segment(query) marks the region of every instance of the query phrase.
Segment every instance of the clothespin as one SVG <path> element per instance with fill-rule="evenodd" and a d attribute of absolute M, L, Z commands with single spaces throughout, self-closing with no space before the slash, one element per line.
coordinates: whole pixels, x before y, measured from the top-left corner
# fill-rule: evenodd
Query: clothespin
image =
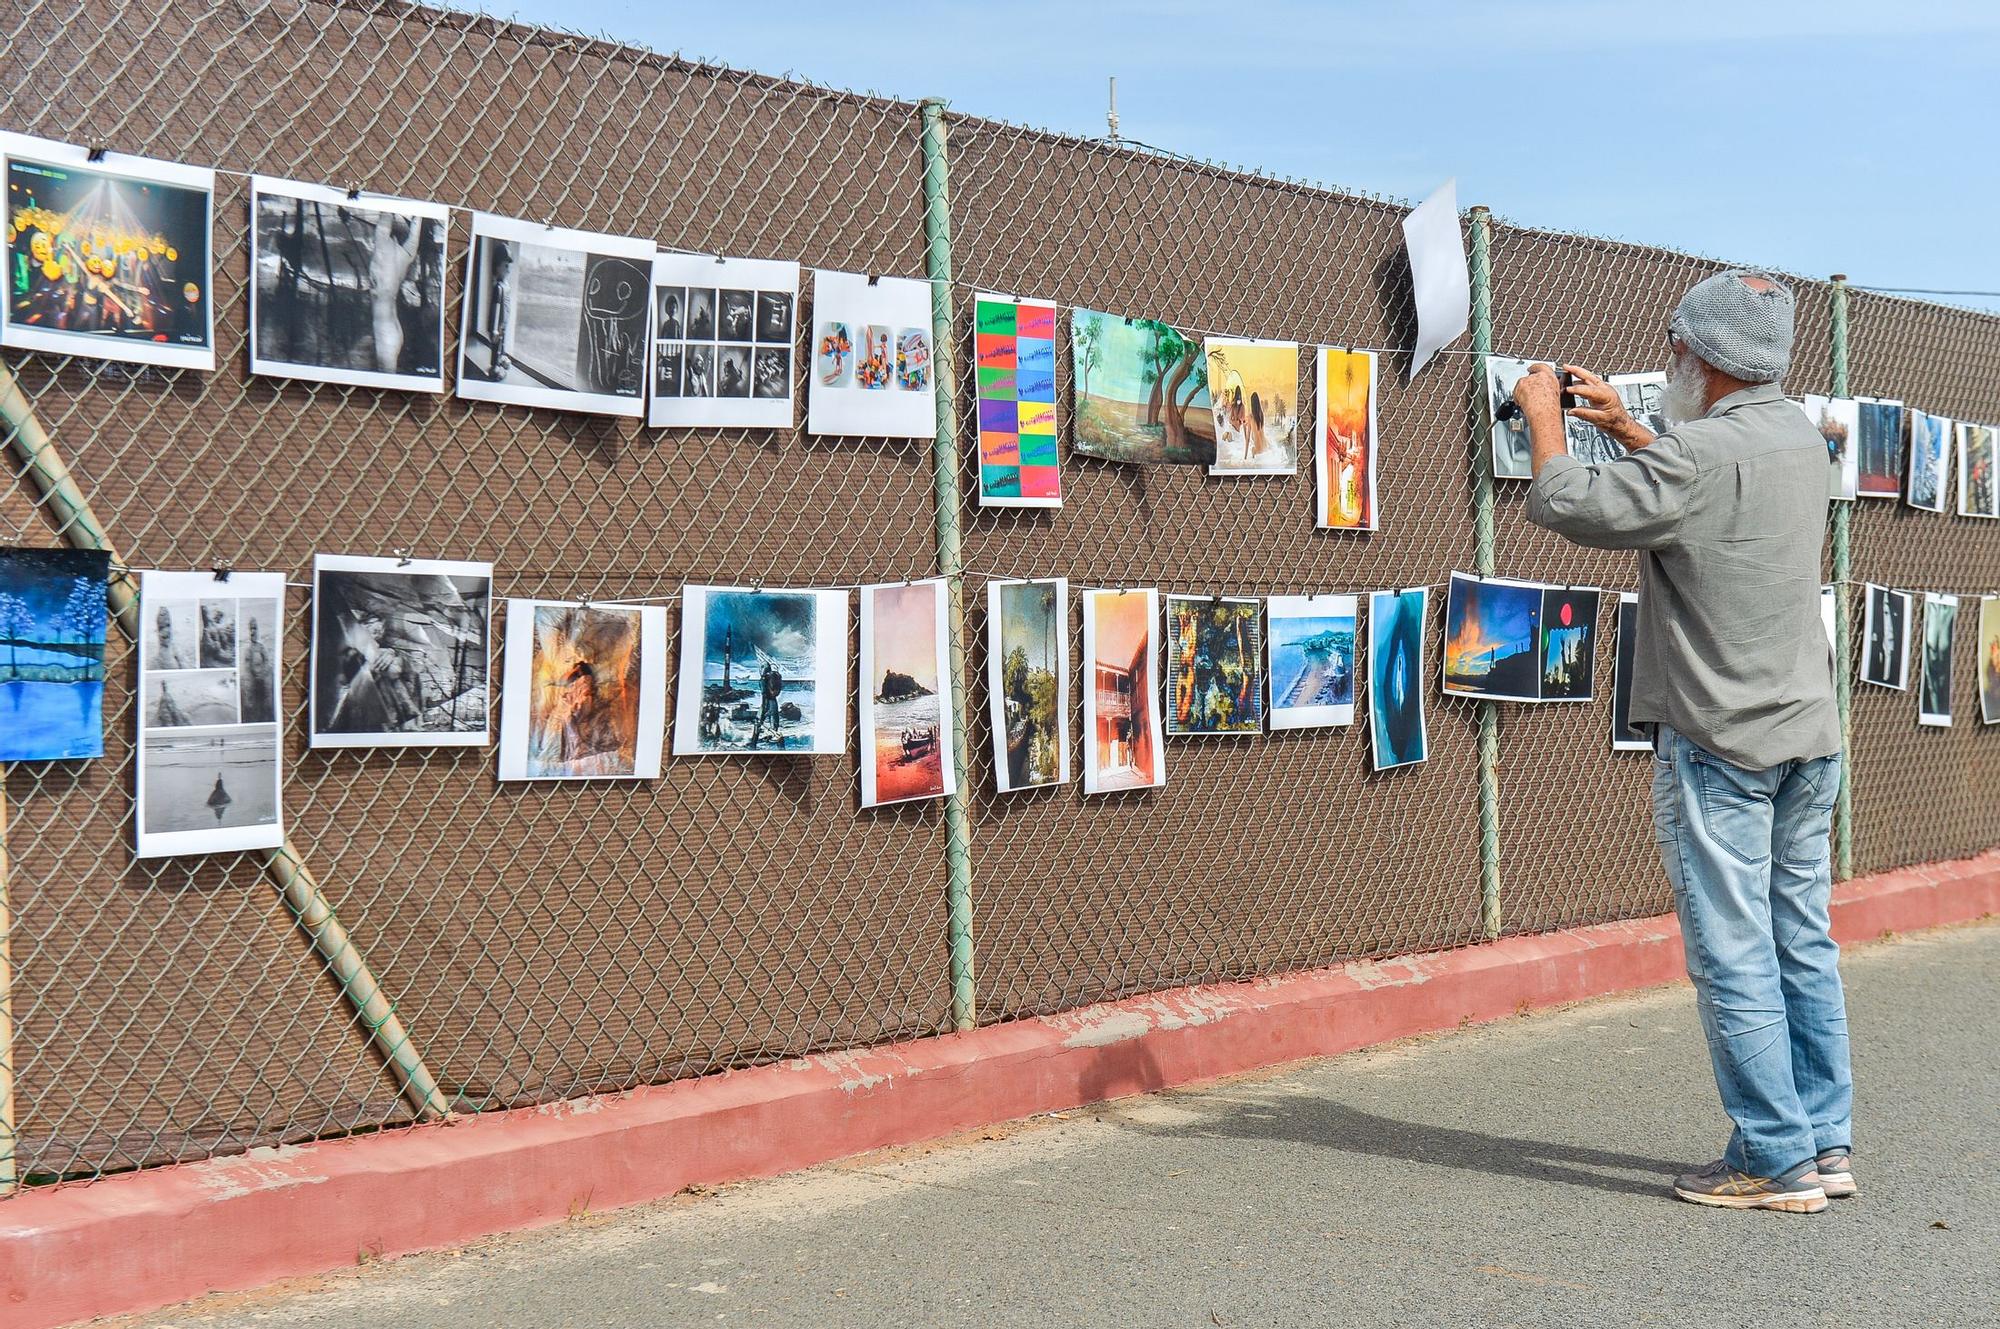
<path fill-rule="evenodd" d="M 232 566 L 229 562 L 225 561 L 211 566 L 215 581 L 226 584 L 230 579 Z"/>
<path fill-rule="evenodd" d="M 764 582 L 762 577 L 753 579 L 751 589 L 753 594 L 761 594 L 764 589 Z"/>
<path fill-rule="evenodd" d="M 409 567 L 414 561 L 406 547 L 393 547 L 390 552 L 398 559 L 397 567 Z"/>
<path fill-rule="evenodd" d="M 871 273 L 867 275 L 867 285 L 872 288 L 878 285 L 880 279 L 879 274 Z"/>
<path fill-rule="evenodd" d="M 88 146 L 87 161 L 94 163 L 102 162 L 105 158 L 108 151 L 107 146 L 101 143 L 93 142 Z"/>
<path fill-rule="evenodd" d="M 346 186 L 346 198 L 350 201 L 354 201 L 358 199 L 362 191 L 359 184 L 351 183 Z"/>

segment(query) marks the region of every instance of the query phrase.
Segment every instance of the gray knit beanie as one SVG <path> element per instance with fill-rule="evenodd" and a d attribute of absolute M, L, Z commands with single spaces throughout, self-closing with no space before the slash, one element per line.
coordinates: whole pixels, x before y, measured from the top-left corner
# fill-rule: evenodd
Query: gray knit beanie
<path fill-rule="evenodd" d="M 1753 384 L 1780 381 L 1788 368 L 1794 336 L 1794 295 L 1774 275 L 1758 271 L 1734 269 L 1713 275 L 1691 288 L 1682 298 L 1670 320 L 1669 330 L 1702 360 L 1734 378 Z M 1763 289 L 1747 284 L 1745 278 L 1755 280 Z"/>

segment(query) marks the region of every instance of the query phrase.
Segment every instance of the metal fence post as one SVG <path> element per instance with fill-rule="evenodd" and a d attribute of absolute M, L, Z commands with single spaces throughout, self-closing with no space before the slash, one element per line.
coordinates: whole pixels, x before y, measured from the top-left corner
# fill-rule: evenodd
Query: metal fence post
<path fill-rule="evenodd" d="M 1498 766 L 1499 758 L 1498 707 L 1490 703 L 1479 704 L 1479 796 L 1482 927 L 1487 938 L 1499 937 L 1501 931 Z M 1474 421 L 1484 418 L 1479 403 L 1486 383 L 1486 358 L 1492 351 L 1491 266 L 1492 217 L 1488 208 L 1478 204 L 1470 209 L 1471 231 L 1470 281 L 1471 289 L 1470 330 L 1474 364 Z M 1479 430 L 1475 427 L 1472 465 L 1475 571 L 1486 577 L 1496 572 L 1494 492 L 1490 447 L 1481 446 Z"/>
<path fill-rule="evenodd" d="M 284 902 L 337 982 L 405 1097 L 421 1117 L 447 1116 L 450 1107 L 375 977 L 289 841 L 281 849 L 263 852 L 264 864 Z M 60 534 L 73 547 L 104 550 L 118 566 L 124 564 L 102 523 L 97 518 L 9 368 L 0 363 L 0 425 L 40 499 L 54 509 Z M 138 591 L 128 572 L 113 573 L 107 589 L 110 613 L 130 641 L 139 639 Z"/>
<path fill-rule="evenodd" d="M 957 381 L 952 320 L 952 266 L 949 203 L 948 138 L 943 99 L 931 98 L 921 102 L 927 276 L 931 283 L 937 427 L 933 447 L 937 557 L 949 594 L 948 641 L 951 704 L 955 718 L 951 756 L 955 772 L 953 791 L 946 801 L 948 892 L 948 936 L 954 1028 L 965 1031 L 976 1026 L 970 887 L 972 875 L 966 725 L 967 706 L 964 595 L 959 517 L 961 500 L 957 435 Z"/>
<path fill-rule="evenodd" d="M 1835 826 L 1835 879 L 1847 880 L 1853 873 L 1853 826 L 1851 721 L 1852 681 L 1848 664 L 1852 629 L 1847 586 L 1853 573 L 1850 528 L 1853 503 L 1836 501 L 1832 504 L 1831 531 L 1832 576 L 1835 586 L 1836 693 L 1841 735 L 1842 760 Z M 1830 335 L 1831 395 L 1844 396 L 1849 394 L 1848 355 L 1848 289 L 1845 274 L 1832 275 Z"/>

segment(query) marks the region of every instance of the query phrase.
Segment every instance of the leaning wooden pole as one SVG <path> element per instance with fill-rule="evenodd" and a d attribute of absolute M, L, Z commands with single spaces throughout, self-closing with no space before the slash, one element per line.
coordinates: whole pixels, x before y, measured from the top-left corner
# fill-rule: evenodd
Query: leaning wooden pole
<path fill-rule="evenodd" d="M 281 849 L 264 851 L 264 866 L 293 917 L 331 973 L 410 1105 L 423 1117 L 447 1116 L 449 1105 L 380 984 L 289 840 Z M 115 567 L 108 588 L 109 608 L 128 639 L 137 641 L 140 627 L 137 588 L 103 524 L 98 520 L 8 365 L 0 362 L 0 413 L 9 445 L 61 535 L 71 546 L 108 552 Z M 0 1053 L 5 1053 L 7 1099 L 0 1131 L 11 1146 L 15 1117 L 12 1109 L 11 1000 L 0 1000 Z M 4 837 L 4 820 L 0 820 L 0 938 L 4 938 L 7 913 Z M 0 953 L 0 997 L 11 997 L 4 956 Z"/>

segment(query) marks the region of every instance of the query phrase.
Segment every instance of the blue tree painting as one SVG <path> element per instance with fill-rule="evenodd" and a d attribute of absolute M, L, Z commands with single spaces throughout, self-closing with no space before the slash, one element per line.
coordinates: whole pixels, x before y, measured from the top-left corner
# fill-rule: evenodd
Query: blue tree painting
<path fill-rule="evenodd" d="M 110 556 L 100 551 L 0 548 L 0 762 L 93 758 L 103 756 L 102 702 L 107 615 L 106 592 Z"/>

